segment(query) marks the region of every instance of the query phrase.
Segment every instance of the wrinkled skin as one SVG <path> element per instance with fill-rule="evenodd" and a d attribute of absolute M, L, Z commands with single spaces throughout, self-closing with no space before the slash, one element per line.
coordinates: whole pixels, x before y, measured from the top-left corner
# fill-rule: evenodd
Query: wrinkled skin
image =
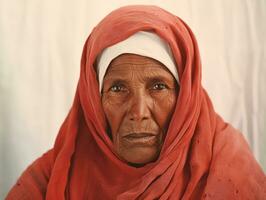
<path fill-rule="evenodd" d="M 112 139 L 116 153 L 121 159 L 134 166 L 142 166 L 157 159 L 160 153 L 172 114 L 174 110 L 178 93 L 178 86 L 176 80 L 164 65 L 154 59 L 142 56 L 131 54 L 122 54 L 114 59 L 110 64 L 103 81 L 102 98 L 102 104 L 109 126 L 109 133 Z"/>

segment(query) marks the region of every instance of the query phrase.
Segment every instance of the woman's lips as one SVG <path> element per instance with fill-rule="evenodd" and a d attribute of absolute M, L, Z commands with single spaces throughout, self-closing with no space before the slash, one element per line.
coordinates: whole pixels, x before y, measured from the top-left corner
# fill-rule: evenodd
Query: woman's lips
<path fill-rule="evenodd" d="M 158 139 L 157 134 L 151 133 L 129 133 L 131 134 L 126 134 L 123 138 L 128 144 L 133 145 L 137 147 L 142 146 L 142 147 L 147 146 L 152 146 L 156 144 Z"/>

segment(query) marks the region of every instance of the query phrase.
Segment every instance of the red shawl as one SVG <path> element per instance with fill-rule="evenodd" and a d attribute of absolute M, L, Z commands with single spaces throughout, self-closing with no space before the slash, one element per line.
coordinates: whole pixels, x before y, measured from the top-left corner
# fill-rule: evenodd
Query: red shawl
<path fill-rule="evenodd" d="M 190 29 L 182 20 L 166 11 L 154 6 L 127 6 L 114 11 L 101 21 L 94 29 L 85 43 L 82 56 L 80 77 L 73 105 L 59 132 L 54 147 L 31 165 L 22 175 L 9 193 L 6 199 L 47 199 L 51 200 L 72 199 L 162 199 L 266 199 L 266 179 L 262 170 L 254 158 L 248 146 L 241 133 L 225 122 L 215 112 L 208 96 L 201 84 L 201 65 L 199 52 L 196 40 Z M 102 108 L 94 62 L 102 50 L 111 45 L 123 40 L 138 31 L 153 31 L 170 44 L 177 66 L 180 83 L 180 90 L 176 106 L 159 159 L 155 162 L 140 168 L 135 168 L 127 165 L 116 157 L 112 143 L 106 132 L 106 122 Z"/>

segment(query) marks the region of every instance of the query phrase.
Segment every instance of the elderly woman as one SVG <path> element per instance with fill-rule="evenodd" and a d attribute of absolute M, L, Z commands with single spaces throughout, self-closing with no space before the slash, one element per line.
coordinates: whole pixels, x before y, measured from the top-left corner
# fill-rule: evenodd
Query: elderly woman
<path fill-rule="evenodd" d="M 187 25 L 179 18 L 157 7 L 151 6 L 127 6 L 114 11 L 105 18 L 94 29 L 85 43 L 81 63 L 81 73 L 74 102 L 70 112 L 60 130 L 53 149 L 49 151 L 36 161 L 24 172 L 6 198 L 9 199 L 127 199 L 226 199 L 266 199 L 266 179 L 262 170 L 255 160 L 246 142 L 241 134 L 217 115 L 207 94 L 201 85 L 201 65 L 198 47 L 193 34 Z"/>

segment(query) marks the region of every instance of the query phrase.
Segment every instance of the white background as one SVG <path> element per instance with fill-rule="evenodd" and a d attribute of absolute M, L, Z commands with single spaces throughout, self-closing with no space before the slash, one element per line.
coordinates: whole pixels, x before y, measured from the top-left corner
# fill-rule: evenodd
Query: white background
<path fill-rule="evenodd" d="M 213 101 L 216 111 L 226 120 L 242 131 L 261 165 L 266 169 L 266 77 L 266 0 L 164 0 L 158 1 L 92 0 L 0 0 L 0 199 L 3 199 L 7 192 L 25 168 L 34 160 L 52 147 L 59 128 L 71 105 L 79 75 L 79 65 L 83 44 L 93 27 L 110 11 L 123 5 L 134 4 L 153 4 L 158 5 L 179 16 L 191 27 L 195 34 L 199 44 L 203 67 L 203 84 Z"/>

